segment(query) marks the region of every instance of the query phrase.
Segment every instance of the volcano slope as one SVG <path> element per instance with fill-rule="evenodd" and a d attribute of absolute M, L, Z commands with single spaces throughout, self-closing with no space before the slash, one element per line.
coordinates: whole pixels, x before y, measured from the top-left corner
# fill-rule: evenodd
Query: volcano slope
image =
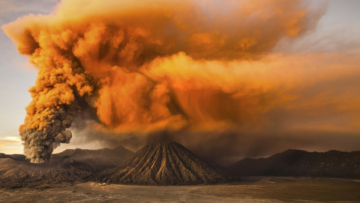
<path fill-rule="evenodd" d="M 84 182 L 95 173 L 101 170 L 117 166 L 133 155 L 134 153 L 120 146 L 114 149 L 86 150 L 79 149 L 71 150 L 66 150 L 61 153 L 53 155 L 50 162 L 46 163 L 36 164 L 30 163 L 29 160 L 26 160 L 24 155 L 12 155 L 0 154 L 0 188 L 40 187 L 45 187 L 58 185 L 63 183 L 67 184 L 68 183 Z"/>
<path fill-rule="evenodd" d="M 199 158 L 180 144 L 173 142 L 163 142 L 161 143 L 151 144 L 144 147 L 137 152 L 136 152 L 134 156 L 122 165 L 121 166 L 103 171 L 96 175 L 93 180 L 99 182 L 143 185 L 184 185 L 207 184 L 211 184 L 224 183 L 230 181 L 231 179 L 219 171 L 209 166 Z"/>

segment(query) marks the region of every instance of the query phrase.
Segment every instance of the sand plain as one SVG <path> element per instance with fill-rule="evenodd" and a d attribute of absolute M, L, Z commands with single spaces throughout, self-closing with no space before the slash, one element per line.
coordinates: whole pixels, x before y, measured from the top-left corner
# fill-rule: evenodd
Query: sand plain
<path fill-rule="evenodd" d="M 216 202 L 244 202 L 248 203 L 269 202 L 337 202 L 342 203 L 349 202 L 353 203 L 360 202 L 360 180 L 348 179 L 322 178 L 300 177 L 302 178 L 290 177 L 245 177 L 241 182 L 229 184 L 215 185 L 179 186 L 146 186 L 122 185 L 112 184 L 108 185 L 90 182 L 71 185 L 67 184 L 61 185 L 45 185 L 35 188 L 0 189 L 0 202 L 49 202 L 53 203 L 60 202 L 122 202 L 126 203 L 157 202 L 207 202 L 211 203 Z"/>

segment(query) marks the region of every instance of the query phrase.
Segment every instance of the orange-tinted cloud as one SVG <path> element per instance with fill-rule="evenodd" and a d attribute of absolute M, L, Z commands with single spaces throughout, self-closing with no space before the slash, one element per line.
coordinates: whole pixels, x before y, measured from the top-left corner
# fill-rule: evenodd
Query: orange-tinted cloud
<path fill-rule="evenodd" d="M 205 130 L 217 128 L 230 129 L 251 121 L 258 122 L 255 116 L 266 112 L 275 106 L 293 99 L 294 95 L 284 94 L 288 87 L 281 87 L 281 83 L 249 77 L 243 74 L 248 64 L 242 61 L 259 59 L 271 50 L 282 38 L 298 36 L 314 28 L 317 22 L 324 13 L 326 7 L 311 11 L 305 1 L 299 0 L 235 1 L 229 0 L 218 3 L 214 1 L 168 1 L 164 0 L 150 1 L 112 1 L 64 0 L 58 6 L 56 11 L 48 16 L 26 16 L 3 27 L 4 31 L 17 45 L 19 52 L 30 56 L 30 61 L 39 68 L 38 76 L 34 87 L 29 90 L 33 99 L 27 108 L 27 116 L 20 130 L 27 157 L 37 163 L 47 161 L 50 157 L 53 149 L 61 143 L 68 143 L 72 136 L 68 129 L 74 117 L 84 104 L 95 109 L 98 119 L 109 131 L 126 132 L 151 132 L 163 130 Z"/>

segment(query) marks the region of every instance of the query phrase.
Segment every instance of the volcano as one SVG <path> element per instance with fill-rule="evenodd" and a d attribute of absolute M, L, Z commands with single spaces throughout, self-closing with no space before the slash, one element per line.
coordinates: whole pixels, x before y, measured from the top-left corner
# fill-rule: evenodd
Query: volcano
<path fill-rule="evenodd" d="M 213 168 L 208 165 L 195 155 L 180 144 L 173 142 L 160 142 L 162 143 L 151 144 L 144 147 L 137 152 L 136 152 L 134 156 L 123 164 L 115 168 L 103 171 L 96 175 L 94 180 L 99 182 L 142 185 L 187 185 L 224 183 L 229 181 L 231 179 L 218 170 Z"/>

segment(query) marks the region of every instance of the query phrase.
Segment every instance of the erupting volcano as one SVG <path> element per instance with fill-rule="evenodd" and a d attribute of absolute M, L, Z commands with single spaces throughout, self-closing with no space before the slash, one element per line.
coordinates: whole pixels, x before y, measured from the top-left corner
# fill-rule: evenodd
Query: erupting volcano
<path fill-rule="evenodd" d="M 360 200 L 360 147 L 360 0 L 109 0 L 0 0 L 0 87 L 0 202 L 42 201 L 53 202 L 302 202 L 347 202 Z"/>

